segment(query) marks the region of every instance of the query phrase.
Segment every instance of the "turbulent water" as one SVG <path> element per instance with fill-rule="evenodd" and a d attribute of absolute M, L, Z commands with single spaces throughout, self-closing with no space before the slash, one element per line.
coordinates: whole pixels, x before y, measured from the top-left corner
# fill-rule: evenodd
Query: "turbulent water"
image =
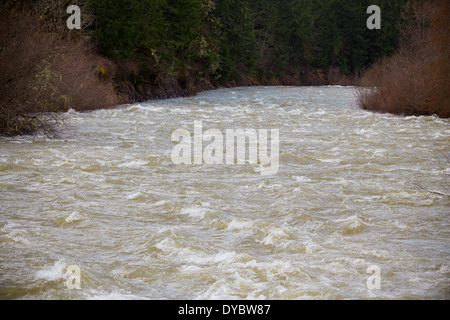
<path fill-rule="evenodd" d="M 450 122 L 434 117 L 404 117 L 366 112 L 356 107 L 355 87 L 255 87 L 208 91 L 194 97 L 149 102 L 87 113 L 68 112 L 64 138 L 25 137 L 0 139 L 0 298 L 7 299 L 371 299 L 450 299 L 449 198 L 422 190 L 443 191 L 449 183 L 450 166 L 445 157 L 450 151 Z M 204 129 L 278 129 L 280 165 L 277 175 L 262 176 L 253 164 L 174 164 L 170 155 L 176 143 L 171 141 L 171 134 L 180 127 L 194 133 L 194 122 L 201 120 Z M 80 275 L 66 272 L 72 264 L 79 267 Z M 381 274 L 368 273 L 369 266 L 377 266 Z M 77 282 L 81 289 L 70 289 Z"/>

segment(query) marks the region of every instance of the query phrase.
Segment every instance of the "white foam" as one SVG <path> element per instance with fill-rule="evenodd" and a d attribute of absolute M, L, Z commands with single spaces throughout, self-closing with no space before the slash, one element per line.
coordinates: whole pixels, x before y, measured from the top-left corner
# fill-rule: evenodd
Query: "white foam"
<path fill-rule="evenodd" d="M 66 112 L 69 114 L 78 114 L 80 113 L 75 110 L 71 108 Z"/>
<path fill-rule="evenodd" d="M 322 250 L 324 248 L 318 244 L 311 240 L 308 240 L 305 245 L 305 252 L 308 253 L 314 253 Z"/>
<path fill-rule="evenodd" d="M 257 261 L 253 259 L 244 263 L 236 262 L 226 266 L 228 271 L 226 276 L 219 279 L 194 299 L 264 299 L 268 298 L 265 294 L 273 281 L 279 277 L 287 278 L 289 274 L 301 272 L 302 271 L 295 267 L 288 261 L 276 260 L 269 262 L 261 261 Z M 279 289 L 282 291 L 286 289 L 282 285 Z M 273 288 L 268 291 L 273 293 Z"/>
<path fill-rule="evenodd" d="M 158 107 L 151 105 L 149 106 L 145 106 L 145 110 L 146 109 L 152 112 L 161 112 L 166 110 L 166 108 L 162 107 Z"/>
<path fill-rule="evenodd" d="M 142 106 L 139 104 L 135 105 L 128 106 L 125 110 L 127 112 L 134 112 L 139 110 L 142 109 Z"/>
<path fill-rule="evenodd" d="M 375 157 L 385 157 L 385 156 L 388 151 L 388 150 L 382 148 L 378 148 L 374 150 L 373 155 Z"/>
<path fill-rule="evenodd" d="M 206 208 L 200 207 L 191 207 L 187 208 L 183 208 L 180 213 L 186 215 L 187 215 L 193 218 L 204 218 L 208 211 Z"/>
<path fill-rule="evenodd" d="M 227 230 L 247 230 L 252 228 L 254 222 L 249 220 L 237 219 L 233 219 L 228 223 Z"/>
<path fill-rule="evenodd" d="M 169 201 L 165 200 L 160 200 L 156 202 L 151 205 L 155 206 L 159 207 L 157 206 L 162 206 L 166 204 L 166 203 L 170 203 Z"/>
<path fill-rule="evenodd" d="M 199 266 L 209 266 L 219 264 L 232 264 L 237 260 L 239 256 L 236 252 L 232 251 L 221 251 L 217 253 L 213 254 L 209 254 L 199 250 L 196 250 L 185 247 L 182 244 L 171 238 L 165 238 L 156 244 L 155 247 L 162 251 L 166 254 L 176 257 L 176 259 L 184 264 L 180 271 L 191 271 L 195 269 Z"/>
<path fill-rule="evenodd" d="M 136 200 L 140 199 L 145 195 L 141 192 L 139 191 L 134 193 L 133 193 L 127 196 L 126 199 L 129 200 Z"/>
<path fill-rule="evenodd" d="M 313 115 L 322 116 L 327 114 L 327 112 L 321 109 L 318 109 L 320 110 L 314 113 L 311 114 Z"/>
<path fill-rule="evenodd" d="M 231 263 L 235 261 L 237 254 L 233 251 L 223 251 L 213 255 L 208 255 L 203 253 L 191 251 L 186 255 L 182 258 L 186 263 L 190 263 L 204 265 L 218 264 L 227 263 Z"/>
<path fill-rule="evenodd" d="M 191 110 L 188 108 L 171 108 L 169 109 L 171 113 L 182 114 L 186 114 L 191 113 Z"/>
<path fill-rule="evenodd" d="M 131 161 L 125 162 L 118 165 L 118 167 L 123 168 L 138 168 L 144 166 L 148 164 L 148 161 L 144 160 L 133 160 Z"/>
<path fill-rule="evenodd" d="M 121 292 L 118 290 L 114 290 L 110 292 L 103 291 L 99 290 L 89 290 L 88 295 L 85 300 L 142 300 L 146 299 L 144 297 L 131 294 L 127 293 Z"/>
<path fill-rule="evenodd" d="M 268 230 L 268 234 L 260 241 L 259 242 L 265 245 L 281 245 L 283 241 L 284 241 L 289 238 L 289 235 L 282 228 L 273 226 Z"/>
<path fill-rule="evenodd" d="M 177 245 L 176 241 L 170 238 L 165 238 L 156 244 L 155 247 L 163 251 L 168 252 L 173 252 L 173 251 L 178 249 L 179 246 Z M 167 230 L 162 231 L 163 232 Z"/>
<path fill-rule="evenodd" d="M 319 162 L 328 163 L 339 163 L 343 160 L 336 158 L 338 159 L 323 159 L 317 158 L 317 160 L 321 161 Z"/>
<path fill-rule="evenodd" d="M 218 280 L 212 285 L 202 293 L 195 298 L 201 300 L 227 300 L 243 298 L 255 300 L 256 299 L 264 299 L 265 296 L 257 293 L 261 290 L 261 285 L 253 280 L 249 277 L 242 276 L 237 272 L 233 272 L 235 273 L 225 278 L 222 278 Z"/>
<path fill-rule="evenodd" d="M 405 229 L 408 227 L 404 224 L 399 222 L 400 221 L 395 221 L 393 224 L 394 226 L 400 229 Z"/>
<path fill-rule="evenodd" d="M 77 211 L 73 211 L 65 220 L 65 221 L 70 223 L 71 222 L 84 220 L 86 218 L 78 212 Z"/>
<path fill-rule="evenodd" d="M 66 275 L 65 271 L 66 265 L 66 264 L 62 259 L 58 261 L 56 261 L 53 265 L 47 266 L 46 266 L 41 270 L 36 273 L 36 277 L 39 279 L 44 279 L 48 281 L 56 281 L 60 279 L 64 279 Z"/>
<path fill-rule="evenodd" d="M 181 272 L 186 272 L 188 273 L 193 272 L 195 273 L 201 271 L 203 268 L 199 266 L 193 265 L 183 265 L 177 269 Z"/>
<path fill-rule="evenodd" d="M 295 181 L 300 182 L 311 182 L 311 179 L 308 178 L 304 176 L 294 176 L 292 177 Z"/>
<path fill-rule="evenodd" d="M 334 220 L 337 222 L 341 225 L 341 230 L 344 234 L 347 233 L 356 233 L 362 230 L 365 224 L 357 215 L 355 215 L 348 217 L 349 218 Z"/>
<path fill-rule="evenodd" d="M 8 238 L 17 243 L 20 243 L 29 245 L 30 241 L 26 239 L 26 235 L 28 234 L 26 230 L 21 228 L 19 224 L 11 222 L 7 222 L 6 224 L 1 230 L 2 235 Z"/>
<path fill-rule="evenodd" d="M 269 262 L 259 262 L 255 260 L 247 261 L 242 267 L 250 269 L 260 272 L 266 273 L 268 277 L 273 277 L 277 275 L 283 275 L 287 273 L 296 271 L 296 268 L 292 265 L 290 261 L 276 260 Z"/>

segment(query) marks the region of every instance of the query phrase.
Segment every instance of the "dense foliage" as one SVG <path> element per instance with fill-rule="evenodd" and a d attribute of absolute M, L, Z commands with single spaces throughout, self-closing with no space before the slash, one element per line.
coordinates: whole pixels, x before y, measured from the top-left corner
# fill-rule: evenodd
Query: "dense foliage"
<path fill-rule="evenodd" d="M 401 15 L 407 3 L 421 3 L 421 0 L 166 0 L 4 0 L 0 2 L 0 65 L 0 134 L 10 135 L 35 132 L 38 128 L 47 126 L 35 114 L 72 109 L 83 110 L 108 107 L 118 103 L 195 94 L 200 90 L 222 86 L 267 84 L 302 85 L 330 84 L 353 84 L 363 71 L 381 59 L 392 54 L 398 49 L 401 26 L 407 25 Z M 69 15 L 65 9 L 73 3 L 81 8 L 81 30 L 70 30 L 65 26 Z M 381 9 L 381 30 L 369 30 L 366 25 L 369 5 L 378 5 Z M 438 67 L 448 60 L 443 56 L 433 66 L 435 78 L 446 73 Z"/>
<path fill-rule="evenodd" d="M 174 75 L 188 77 L 192 81 L 200 77 L 210 79 L 215 83 L 245 83 L 245 78 L 260 82 L 290 74 L 299 79 L 307 70 L 336 67 L 344 74 L 357 72 L 367 67 L 378 59 L 395 51 L 397 44 L 401 8 L 407 1 L 373 0 L 367 1 L 353 0 L 165 0 L 90 0 L 96 18 L 95 29 L 99 46 L 104 54 L 111 58 L 122 60 L 136 58 L 141 61 L 146 61 L 147 68 L 152 70 L 153 78 L 148 80 L 153 83 L 157 79 L 161 80 Z M 370 30 L 366 27 L 367 7 L 373 4 L 379 5 L 382 13 L 382 30 Z"/>
<path fill-rule="evenodd" d="M 436 115 L 443 118 L 450 118 L 450 92 L 448 88 L 450 81 L 450 24 L 448 19 L 450 12 L 450 2 L 446 0 L 433 0 L 425 2 L 410 2 L 403 12 L 408 23 L 401 31 L 400 48 L 392 55 L 381 60 L 370 67 L 365 73 L 361 81 L 362 86 L 359 91 L 359 103 L 362 108 L 379 112 L 386 112 L 404 115 Z M 365 87 L 374 88 L 369 90 Z"/>

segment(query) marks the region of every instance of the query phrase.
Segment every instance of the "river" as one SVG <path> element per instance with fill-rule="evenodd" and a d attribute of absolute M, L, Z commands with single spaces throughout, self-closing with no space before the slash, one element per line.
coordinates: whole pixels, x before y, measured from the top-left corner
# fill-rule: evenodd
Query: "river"
<path fill-rule="evenodd" d="M 0 298 L 5 299 L 450 299 L 449 197 L 427 192 L 418 187 L 439 191 L 448 187 L 450 167 L 444 156 L 450 153 L 450 121 L 433 117 L 405 117 L 367 112 L 356 107 L 355 87 L 326 86 L 322 87 L 260 87 L 223 89 L 203 92 L 193 97 L 153 101 L 86 113 L 68 112 L 63 136 L 56 139 L 37 137 L 0 138 Z M 170 156 L 177 143 L 171 140 L 172 132 L 181 128 L 194 134 L 194 121 L 201 121 L 204 131 L 211 129 L 225 133 L 227 129 L 279 130 L 279 170 L 271 175 L 262 175 L 255 164 L 175 164 Z M 75 273 L 68 273 L 69 266 L 79 267 Z"/>

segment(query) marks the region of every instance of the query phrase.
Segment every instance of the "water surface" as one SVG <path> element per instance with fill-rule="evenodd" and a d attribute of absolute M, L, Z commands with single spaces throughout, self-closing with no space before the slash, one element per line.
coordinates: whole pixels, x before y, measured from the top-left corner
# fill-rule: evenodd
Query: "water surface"
<path fill-rule="evenodd" d="M 88 113 L 69 112 L 65 138 L 49 139 L 38 137 L 0 138 L 0 298 L 7 299 L 375 299 L 449 299 L 449 198 L 423 192 L 416 185 L 439 191 L 448 184 L 449 166 L 442 155 L 450 152 L 450 127 L 448 121 L 433 117 L 404 117 L 366 112 L 355 107 L 355 87 L 256 87 L 208 91 L 194 97 L 155 101 Z M 203 129 L 280 129 L 280 169 L 275 176 L 261 176 L 254 165 L 173 165 L 170 155 L 175 144 L 171 140 L 172 132 L 181 127 L 193 132 L 194 120 L 202 120 Z M 66 268 L 76 264 L 81 270 L 81 290 L 68 290 Z M 381 268 L 381 290 L 367 288 L 367 268 L 373 264 Z"/>

